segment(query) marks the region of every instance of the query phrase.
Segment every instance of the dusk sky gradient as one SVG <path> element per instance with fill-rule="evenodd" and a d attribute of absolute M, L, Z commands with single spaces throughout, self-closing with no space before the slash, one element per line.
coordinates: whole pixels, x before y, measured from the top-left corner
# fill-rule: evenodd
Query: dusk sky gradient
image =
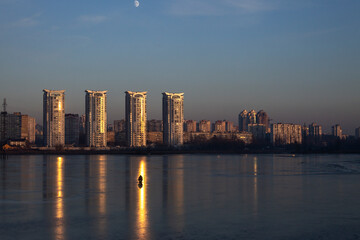
<path fill-rule="evenodd" d="M 237 116 L 244 109 L 266 110 L 273 122 L 310 123 L 314 122 L 323 125 L 325 132 L 330 132 L 330 125 L 341 124 L 345 133 L 353 135 L 355 127 L 360 127 L 360 1 L 356 0 L 158 0 L 139 0 L 140 6 L 136 8 L 133 0 L 78 0 L 74 1 L 32 0 L 0 0 L 0 98 L 8 98 L 8 112 L 19 111 L 36 117 L 38 122 L 42 125 L 42 89 L 65 90 L 66 113 L 85 114 L 85 89 L 98 90 L 108 90 L 108 122 L 125 117 L 125 91 L 148 91 L 148 119 L 161 119 L 162 103 L 162 92 L 184 92 L 185 119 L 208 120 L 228 119 L 237 123 Z"/>

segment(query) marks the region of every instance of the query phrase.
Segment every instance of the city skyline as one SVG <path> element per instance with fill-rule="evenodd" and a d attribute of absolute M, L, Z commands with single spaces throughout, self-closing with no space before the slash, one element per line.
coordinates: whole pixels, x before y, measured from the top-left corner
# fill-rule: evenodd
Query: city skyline
<path fill-rule="evenodd" d="M 0 240 L 15 239 L 242 239 L 358 239 L 360 235 L 359 221 L 360 131 L 360 26 L 360 0 L 106 0 L 49 1 L 45 0 L 0 0 L 0 132 Z"/>
<path fill-rule="evenodd" d="M 269 114 L 269 123 L 276 123 L 293 124 L 304 125 L 317 124 L 322 126 L 324 134 L 332 134 L 333 132 L 332 127 L 335 125 L 341 125 L 344 134 L 349 135 L 355 135 L 355 129 L 359 127 L 360 124 L 356 125 L 356 123 L 354 128 L 349 128 L 345 126 L 338 122 L 330 122 L 327 124 L 323 124 L 315 119 L 311 120 L 308 122 L 300 122 L 299 120 L 289 121 L 283 121 L 280 119 L 277 121 L 273 118 L 271 114 Z M 239 116 L 244 112 L 248 114 L 252 113 L 256 119 L 256 115 L 264 111 L 262 109 L 258 112 L 252 109 L 248 111 L 246 109 L 242 109 L 239 113 L 234 112 L 234 117 L 227 118 L 219 116 L 215 116 L 214 118 L 199 117 L 201 118 L 195 119 L 187 118 L 185 114 L 184 120 L 194 120 L 199 121 L 204 120 L 208 120 L 212 122 L 215 122 L 219 120 L 224 120 L 233 122 L 237 127 L 239 122 Z M 84 101 L 84 106 L 81 112 L 70 112 L 65 109 L 68 109 L 67 105 L 73 106 L 73 103 L 69 103 L 66 100 L 64 103 L 65 114 L 72 114 L 86 115 L 86 101 Z M 8 105 L 8 100 L 7 103 L 7 108 L 9 113 L 14 111 L 14 113 L 19 112 L 26 114 L 35 118 L 37 124 L 43 122 L 43 115 L 42 111 L 40 117 L 30 114 L 26 111 L 24 112 L 18 111 L 18 108 L 15 109 L 15 111 L 9 110 Z M 109 119 L 109 115 L 114 116 L 116 114 L 107 111 L 106 116 L 107 114 L 107 123 L 110 124 L 117 120 L 125 119 L 125 114 L 122 115 L 122 117 Z M 147 119 L 158 119 L 158 120 L 162 119 L 163 112 L 162 111 L 162 97 L 161 102 L 159 107 L 161 108 L 161 115 L 157 117 L 148 117 L 155 113 L 147 112 Z M 67 90 L 48 90 L 44 89 L 47 91 L 69 91 Z M 124 109 L 126 104 L 124 101 L 123 105 Z M 106 95 L 108 95 L 108 91 L 106 91 Z M 148 93 L 146 99 L 148 99 Z M 185 112 L 186 108 L 185 106 L 184 111 Z M 108 101 L 108 98 L 105 99 Z M 148 109 L 148 103 L 147 106 Z"/>
<path fill-rule="evenodd" d="M 323 126 L 325 132 L 330 132 L 333 124 L 340 123 L 346 134 L 353 134 L 353 129 L 359 127 L 360 113 L 354 109 L 360 102 L 357 90 L 360 86 L 359 51 L 360 31 L 358 27 L 360 2 L 354 0 L 343 2 L 334 0 L 328 1 L 242 0 L 220 1 L 209 0 L 141 2 L 139 7 L 135 8 L 132 1 L 113 1 L 101 2 L 92 0 L 74 3 L 67 0 L 51 4 L 43 1 L 1 0 L 0 5 L 0 28 L 2 35 L 0 43 L 0 77 L 1 81 L 0 98 L 7 98 L 9 111 L 19 111 L 36 117 L 38 123 L 42 116 L 41 100 L 37 92 L 45 87 L 53 89 L 67 89 L 66 112 L 83 114 L 84 105 L 81 93 L 85 87 L 91 89 L 110 89 L 108 105 L 109 120 L 121 119 L 125 110 L 121 93 L 127 89 L 143 89 L 149 92 L 148 101 L 149 119 L 161 119 L 161 100 L 158 96 L 165 91 L 186 93 L 185 108 L 185 119 L 207 119 L 214 121 L 220 118 L 237 122 L 237 114 L 244 109 L 265 109 L 275 122 L 290 122 L 299 124 L 315 122 Z"/>

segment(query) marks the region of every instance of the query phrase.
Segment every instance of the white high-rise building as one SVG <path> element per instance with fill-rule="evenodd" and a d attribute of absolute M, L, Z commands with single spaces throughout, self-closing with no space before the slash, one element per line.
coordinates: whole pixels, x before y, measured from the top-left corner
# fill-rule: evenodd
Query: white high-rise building
<path fill-rule="evenodd" d="M 183 131 L 184 111 L 183 107 L 184 93 L 170 93 L 164 92 L 163 95 L 163 143 L 171 146 L 180 145 L 184 144 L 183 143 Z"/>
<path fill-rule="evenodd" d="M 129 147 L 139 147 L 146 146 L 146 125 L 147 121 L 146 102 L 147 92 L 138 92 L 126 91 L 126 97 L 125 101 L 126 105 L 125 113 L 126 119 L 126 135 L 127 143 Z"/>
<path fill-rule="evenodd" d="M 92 147 L 107 147 L 107 108 L 106 104 L 107 100 L 107 94 L 106 96 L 107 91 L 98 91 L 86 90 L 86 99 L 85 106 L 86 104 L 85 114 L 85 118 L 86 140 L 87 146 Z"/>
<path fill-rule="evenodd" d="M 58 91 L 54 90 L 50 90 L 44 89 L 43 102 L 43 129 L 44 145 L 48 147 L 53 147 L 66 145 L 65 144 L 65 90 L 60 90 Z"/>

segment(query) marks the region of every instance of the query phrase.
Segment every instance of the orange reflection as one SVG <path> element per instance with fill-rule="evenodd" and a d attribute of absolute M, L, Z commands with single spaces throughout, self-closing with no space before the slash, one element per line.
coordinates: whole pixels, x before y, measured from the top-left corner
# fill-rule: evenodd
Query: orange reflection
<path fill-rule="evenodd" d="M 176 205 L 176 214 L 179 215 L 183 215 L 183 211 L 184 211 L 183 207 L 184 195 L 184 175 L 183 177 L 184 171 L 184 165 L 182 157 L 179 157 L 176 162 L 176 167 L 177 169 L 175 173 L 175 185 L 174 187 L 175 191 L 175 195 L 174 197 Z"/>
<path fill-rule="evenodd" d="M 179 217 L 174 221 L 172 219 L 172 224 L 174 228 L 178 231 L 182 231 L 182 230 L 184 226 L 184 163 L 183 158 L 184 157 L 180 156 L 176 158 L 175 165 L 176 170 L 174 173 L 173 179 L 173 183 L 170 187 L 172 189 L 168 191 L 173 191 L 173 197 L 172 201 L 174 202 L 174 206 L 173 206 L 175 215 Z"/>
<path fill-rule="evenodd" d="M 258 172 L 258 168 L 257 159 L 258 161 L 257 157 L 254 157 L 253 161 L 254 159 L 254 176 L 257 176 Z"/>
<path fill-rule="evenodd" d="M 145 159 L 141 159 L 139 168 L 138 177 L 139 175 L 143 176 L 143 184 L 142 188 L 139 188 L 138 195 L 138 200 L 137 221 L 138 226 L 137 230 L 137 234 L 139 239 L 144 239 L 147 235 L 148 220 L 147 217 L 147 210 L 146 185 L 147 178 L 146 171 L 146 163 Z"/>
<path fill-rule="evenodd" d="M 57 171 L 56 184 L 57 197 L 56 200 L 56 211 L 55 211 L 57 222 L 55 229 L 56 239 L 64 239 L 65 232 L 64 225 L 64 210 L 63 189 L 64 173 L 63 162 L 64 162 L 62 157 L 58 157 L 57 160 L 57 168 L 56 173 Z"/>
<path fill-rule="evenodd" d="M 100 193 L 99 198 L 99 208 L 98 210 L 100 215 L 102 215 L 106 214 L 106 190 L 107 186 L 106 179 L 107 166 L 106 161 L 106 156 L 102 156 L 99 156 L 99 175 L 98 188 Z"/>
<path fill-rule="evenodd" d="M 254 211 L 256 214 L 258 210 L 257 206 L 258 200 L 258 186 L 257 182 L 258 170 L 258 164 L 257 160 L 258 161 L 257 157 L 254 157 L 253 161 L 254 163 L 254 167 L 253 165 L 254 171 Z"/>

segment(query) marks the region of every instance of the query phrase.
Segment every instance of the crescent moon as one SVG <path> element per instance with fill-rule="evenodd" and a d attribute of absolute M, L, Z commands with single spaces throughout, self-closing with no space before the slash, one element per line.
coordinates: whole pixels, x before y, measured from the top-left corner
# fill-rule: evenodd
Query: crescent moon
<path fill-rule="evenodd" d="M 136 8 L 139 7 L 140 4 L 139 1 L 135 0 L 134 3 L 134 4 Z"/>

